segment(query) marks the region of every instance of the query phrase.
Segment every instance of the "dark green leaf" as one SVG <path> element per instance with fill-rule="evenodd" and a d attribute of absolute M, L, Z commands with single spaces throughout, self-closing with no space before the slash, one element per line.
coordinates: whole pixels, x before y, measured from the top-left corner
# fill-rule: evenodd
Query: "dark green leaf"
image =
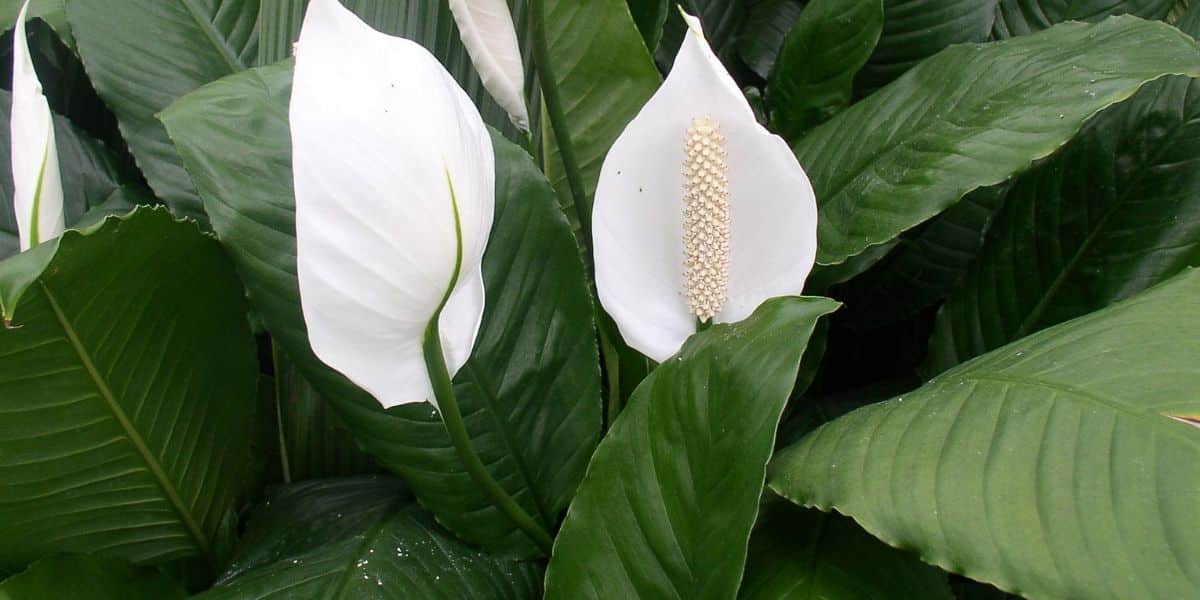
<path fill-rule="evenodd" d="M 68 226 L 76 226 L 86 211 L 105 202 L 121 184 L 122 175 L 117 162 L 103 145 L 79 131 L 64 118 L 54 114 L 55 139 L 58 149 L 64 196 L 65 220 Z M 10 128 L 0 126 L 0 180 L 0 260 L 17 253 L 19 246 L 16 219 L 13 209 L 13 185 L 12 178 Z M 11 93 L 0 89 L 0 120 L 6 124 L 11 118 Z"/>
<path fill-rule="evenodd" d="M 997 0 L 884 0 L 884 28 L 875 51 L 856 79 L 855 86 L 862 96 L 888 84 L 922 61 L 955 44 L 988 41 L 993 22 Z"/>
<path fill-rule="evenodd" d="M 876 598 L 894 600 L 948 600 L 952 598 L 946 574 L 919 561 L 914 555 L 888 547 L 864 531 L 849 518 L 800 508 L 778 502 L 766 508 L 751 537 L 745 575 L 738 597 L 744 600 L 856 600 Z"/>
<path fill-rule="evenodd" d="M 542 567 L 537 564 L 504 560 L 476 551 L 447 533 L 414 503 L 398 482 L 390 478 L 362 477 L 346 479 L 316 480 L 281 488 L 253 515 L 233 567 L 211 591 L 196 597 L 201 600 L 278 599 L 308 598 L 341 599 L 484 598 L 502 600 L 514 600 L 539 597 Z"/>
<path fill-rule="evenodd" d="M 657 47 L 662 36 L 664 23 L 667 19 L 670 4 L 669 0 L 628 0 L 628 7 L 634 20 L 645 42 L 647 48 L 652 54 Z"/>
<path fill-rule="evenodd" d="M 1149 19 L 1164 20 L 1176 0 L 998 0 L 993 27 L 993 37 L 1000 39 L 1036 32 L 1065 21 L 1098 21 L 1113 15 L 1130 14 Z"/>
<path fill-rule="evenodd" d="M 92 600 L 170 600 L 187 598 L 187 593 L 180 585 L 153 569 L 134 567 L 123 561 L 84 555 L 59 555 L 39 560 L 22 573 L 11 577 L 0 583 L 0 599 L 7 600 L 87 599 Z"/>
<path fill-rule="evenodd" d="M 947 372 L 911 394 L 858 410 L 823 426 L 777 456 L 768 472 L 770 488 L 797 503 L 848 514 L 874 535 L 893 546 L 915 550 L 927 562 L 1024 596 L 1039 598 L 1179 598 L 1191 596 L 1200 584 L 1200 537 L 1188 535 L 1200 489 L 1200 399 L 1194 391 L 1200 372 L 1200 271 L 1190 270 L 1155 288 L 1109 308 L 1038 333 Z"/>
<path fill-rule="evenodd" d="M 1193 39 L 1169 26 L 1129 17 L 1114 17 L 1098 24 L 1065 23 L 1037 34 L 989 44 L 955 46 L 926 61 L 883 90 L 848 109 L 803 139 L 795 148 L 812 181 L 820 206 L 818 263 L 839 264 L 875 245 L 886 243 L 952 205 L 968 192 L 1004 181 L 1067 142 L 1086 120 L 1105 107 L 1130 97 L 1142 84 L 1168 74 L 1200 75 L 1200 53 Z"/>
<path fill-rule="evenodd" d="M 258 55 L 258 2 L 243 0 L 106 0 L 66 0 L 67 15 L 78 43 L 79 54 L 98 93 L 118 119 L 122 133 L 152 189 L 176 214 L 204 220 L 203 206 L 156 115 L 176 99 L 208 82 L 252 66 Z"/>
<path fill-rule="evenodd" d="M 929 370 L 936 372 L 1041 329 L 1107 306 L 1168 278 L 1186 266 L 1200 264 L 1200 126 L 1200 81 L 1178 77 L 1152 83 L 1130 100 L 1102 114 L 1060 154 L 1019 178 L 990 230 L 977 262 L 940 311 L 930 344 Z"/>
<path fill-rule="evenodd" d="M 689 14 L 699 18 L 703 26 L 706 39 L 715 52 L 727 65 L 736 58 L 738 42 L 738 34 L 748 14 L 747 0 L 680 0 L 673 4 L 663 28 L 662 39 L 655 53 L 655 59 L 663 72 L 669 71 L 688 29 L 679 12 L 681 9 Z"/>
<path fill-rule="evenodd" d="M 768 93 L 773 129 L 787 140 L 794 143 L 814 127 L 827 120 L 850 104 L 853 78 L 869 57 L 877 42 L 884 22 L 882 0 L 814 0 L 807 5 L 785 40 L 769 82 Z"/>
<path fill-rule="evenodd" d="M 286 59 L 292 55 L 293 44 L 297 40 L 307 6 L 308 0 L 261 0 L 259 22 L 258 65 L 269 65 Z"/>
<path fill-rule="evenodd" d="M 31 0 L 27 15 L 28 19 L 40 18 L 50 26 L 66 46 L 74 47 L 74 39 L 67 21 L 64 6 L 64 0 Z M 13 29 L 20 10 L 26 0 L 0 0 L 0 33 Z"/>
<path fill-rule="evenodd" d="M 553 191 L 523 151 L 497 136 L 497 214 L 483 266 L 488 303 L 474 354 L 456 378 L 456 389 L 475 447 L 497 481 L 543 526 L 550 530 L 572 496 L 600 432 L 599 372 L 590 300 L 582 265 L 569 226 L 556 205 Z M 404 477 L 440 520 L 466 539 L 489 548 L 528 555 L 536 552 L 529 540 L 492 506 L 464 469 L 438 415 L 426 404 L 412 404 L 383 411 L 375 400 L 323 365 L 312 355 L 302 317 L 295 273 L 295 249 L 287 101 L 290 96 L 290 70 L 287 64 L 257 69 L 216 83 L 188 97 L 164 113 L 164 120 L 204 198 L 216 232 L 229 249 L 269 330 L 309 379 L 336 408 L 364 448 Z"/>
<path fill-rule="evenodd" d="M 738 55 L 747 66 L 764 80 L 768 78 L 775 64 L 786 37 L 801 14 L 803 4 L 797 0 L 758 0 L 749 6 L 747 18 L 738 41 Z"/>
<path fill-rule="evenodd" d="M 68 231 L 61 237 L 0 263 L 0 305 L 14 328 L 0 330 L 0 388 L 4 417 L 0 422 L 0 566 L 17 567 L 54 552 L 94 552 L 144 563 L 198 555 L 213 558 L 214 538 L 245 483 L 244 469 L 254 420 L 257 366 L 241 285 L 217 241 L 200 233 L 195 224 L 175 220 L 162 209 L 141 208 L 130 215 L 81 232 Z"/>
<path fill-rule="evenodd" d="M 765 465 L 772 451 L 779 418 L 792 388 L 807 341 L 820 317 L 836 310 L 837 304 L 829 299 L 788 297 L 768 301 L 746 320 L 731 325 L 717 325 L 690 338 L 677 356 L 662 364 L 640 385 L 597 449 L 557 539 L 547 575 L 547 597 L 568 599 L 601 598 L 730 598 L 736 593 L 742 574 L 748 540 L 758 510 Z"/>

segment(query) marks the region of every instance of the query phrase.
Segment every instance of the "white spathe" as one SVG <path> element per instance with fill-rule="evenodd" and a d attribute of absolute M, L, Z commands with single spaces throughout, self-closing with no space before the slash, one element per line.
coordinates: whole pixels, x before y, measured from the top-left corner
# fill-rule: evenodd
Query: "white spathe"
<path fill-rule="evenodd" d="M 449 5 L 459 30 L 461 38 L 485 88 L 507 113 L 514 124 L 524 131 L 529 131 L 529 117 L 524 95 L 524 69 L 516 32 L 507 0 L 449 0 Z"/>
<path fill-rule="evenodd" d="M 493 145 L 477 109 L 436 58 L 415 42 L 377 32 L 335 0 L 311 0 L 296 50 L 296 64 L 290 109 L 296 213 L 297 263 L 301 302 L 312 350 L 320 359 L 375 396 L 384 407 L 435 399 L 422 351 L 423 334 L 453 282 L 461 238 L 461 268 L 440 319 L 440 339 L 451 376 L 466 362 L 474 345 L 485 307 L 481 262 L 493 221 L 495 184 Z"/>
<path fill-rule="evenodd" d="M 730 231 L 726 299 L 712 321 L 733 322 L 746 318 L 764 301 L 773 297 L 800 294 L 815 260 L 817 209 L 811 184 L 786 142 L 759 124 L 747 100 L 707 44 L 697 20 L 685 14 L 689 29 L 669 76 L 614 143 L 603 164 L 594 200 L 593 233 L 597 288 L 600 301 L 630 346 L 660 363 L 673 355 L 697 328 L 697 317 L 690 311 L 685 286 L 684 234 L 685 144 L 692 124 L 714 121 L 724 139 Z"/>
<path fill-rule="evenodd" d="M 11 121 L 11 156 L 14 191 L 13 203 L 19 235 L 20 250 L 24 251 L 37 244 L 59 237 L 64 229 L 63 191 L 52 115 L 30 56 L 26 35 L 25 22 L 29 5 L 27 0 L 20 10 L 15 26 L 14 39 Z"/>

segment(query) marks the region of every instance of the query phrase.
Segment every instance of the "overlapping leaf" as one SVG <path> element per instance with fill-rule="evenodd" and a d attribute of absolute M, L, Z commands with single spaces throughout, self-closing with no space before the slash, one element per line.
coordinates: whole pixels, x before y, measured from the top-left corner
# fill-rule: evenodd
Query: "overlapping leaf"
<path fill-rule="evenodd" d="M 1149 19 L 1164 19 L 1168 14 L 1177 0 L 998 0 L 992 30 L 994 38 L 1001 39 L 1035 32 L 1065 21 L 1098 21 L 1108 16 L 1130 14 Z"/>
<path fill-rule="evenodd" d="M 997 0 L 884 0 L 884 28 L 875 51 L 856 79 L 855 86 L 863 94 L 871 92 L 889 83 L 922 61 L 955 44 L 988 41 Z"/>
<path fill-rule="evenodd" d="M 1200 584 L 1200 538 L 1188 534 L 1200 492 L 1200 401 L 1194 391 L 1200 376 L 1200 305 L 1200 271 L 1190 270 L 1150 290 L 1111 307 L 1029 336 L 941 375 L 914 393 L 858 410 L 825 425 L 775 457 L 769 475 L 769 487 L 795 502 L 849 515 L 889 545 L 916 550 L 927 562 L 1029 597 L 1080 598 L 1174 598 L 1190 596 Z"/>
<path fill-rule="evenodd" d="M 132 598 L 163 600 L 181 600 L 187 597 L 186 591 L 177 583 L 155 569 L 133 567 L 123 561 L 84 555 L 59 555 L 40 560 L 21 573 L 0 582 L 0 598 L 7 600 L 44 600 L 52 598 L 86 598 L 90 600 L 128 600 Z"/>

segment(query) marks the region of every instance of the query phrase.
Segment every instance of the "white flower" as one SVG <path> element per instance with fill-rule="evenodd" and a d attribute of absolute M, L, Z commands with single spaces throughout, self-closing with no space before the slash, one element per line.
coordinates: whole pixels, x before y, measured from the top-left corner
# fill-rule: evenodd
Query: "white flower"
<path fill-rule="evenodd" d="M 701 321 L 734 322 L 748 317 L 760 303 L 771 297 L 800 294 L 815 259 L 817 208 L 810 182 L 787 144 L 758 124 L 751 106 L 706 43 L 698 20 L 685 14 L 689 29 L 668 78 L 614 143 L 604 162 L 594 198 L 593 233 L 598 295 L 605 310 L 613 317 L 627 343 L 644 354 L 660 362 L 675 354 Z"/>
<path fill-rule="evenodd" d="M 419 44 L 375 31 L 335 0 L 311 0 L 298 44 L 290 112 L 295 193 L 298 277 L 304 317 L 313 351 L 320 359 L 375 396 L 386 407 L 435 399 L 422 349 L 426 329 L 436 318 L 450 376 L 470 357 L 485 306 L 481 261 L 494 216 L 494 157 L 490 137 L 475 106 L 437 60 Z"/>
<path fill-rule="evenodd" d="M 529 116 L 524 97 L 524 69 L 516 32 L 508 5 L 505 0 L 449 0 L 449 5 L 459 30 L 461 38 L 485 88 L 509 115 L 512 122 L 524 131 L 529 131 Z"/>
<path fill-rule="evenodd" d="M 20 249 L 24 251 L 35 245 L 59 237 L 64 230 L 63 193 L 52 115 L 31 59 L 26 36 L 25 22 L 29 4 L 26 0 L 20 11 L 15 25 L 14 38 L 11 120 L 11 156 L 14 191 L 13 202 L 19 234 Z"/>

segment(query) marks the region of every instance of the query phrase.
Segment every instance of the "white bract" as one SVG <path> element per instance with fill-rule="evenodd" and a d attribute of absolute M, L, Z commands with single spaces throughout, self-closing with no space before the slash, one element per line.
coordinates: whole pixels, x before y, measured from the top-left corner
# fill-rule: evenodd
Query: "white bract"
<path fill-rule="evenodd" d="M 11 122 L 11 156 L 14 191 L 13 202 L 19 235 L 20 250 L 24 251 L 35 245 L 59 237 L 64 230 L 63 193 L 52 115 L 30 56 L 26 35 L 25 22 L 29 5 L 27 0 L 21 9 L 15 25 L 14 38 Z"/>
<path fill-rule="evenodd" d="M 298 275 L 302 307 L 313 351 L 320 359 L 375 396 L 384 407 L 435 399 L 422 351 L 423 334 L 442 306 L 439 325 L 444 357 L 451 375 L 467 362 L 485 309 L 481 261 L 494 216 L 494 157 L 490 137 L 475 106 L 437 60 L 418 43 L 377 32 L 335 0 L 311 0 L 298 43 L 290 115 L 293 149 Z"/>
<path fill-rule="evenodd" d="M 516 32 L 508 5 L 505 0 L 449 0 L 449 4 L 459 30 L 461 38 L 485 88 L 507 113 L 514 124 L 524 131 L 529 131 L 529 118 L 524 96 L 524 69 Z"/>
<path fill-rule="evenodd" d="M 675 354 L 701 321 L 734 322 L 746 318 L 767 298 L 801 293 L 815 259 L 817 211 L 814 193 L 804 172 L 786 142 L 760 125 L 745 97 L 709 47 L 696 19 L 684 14 L 690 27 L 667 79 L 618 138 L 603 163 L 594 202 L 593 233 L 598 297 L 630 346 L 660 362 Z"/>

